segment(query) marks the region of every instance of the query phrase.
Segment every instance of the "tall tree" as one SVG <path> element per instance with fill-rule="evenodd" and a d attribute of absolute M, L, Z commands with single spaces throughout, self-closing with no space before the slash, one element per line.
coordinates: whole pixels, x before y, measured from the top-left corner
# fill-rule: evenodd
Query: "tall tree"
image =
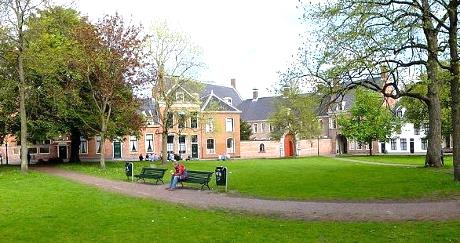
<path fill-rule="evenodd" d="M 187 36 L 182 33 L 176 32 L 169 29 L 166 23 L 160 23 L 152 27 L 147 43 L 149 51 L 148 56 L 150 68 L 147 74 L 147 79 L 153 87 L 152 97 L 153 97 L 162 136 L 162 162 L 166 164 L 167 158 L 167 138 L 171 128 L 173 127 L 174 119 L 169 118 L 173 111 L 172 106 L 177 103 L 176 93 L 181 89 L 191 87 L 199 93 L 200 85 L 193 80 L 194 75 L 203 65 L 199 58 L 201 53 L 198 47 L 193 44 Z"/>
<path fill-rule="evenodd" d="M 15 66 L 18 77 L 19 103 L 19 109 L 21 129 L 21 171 L 26 172 L 28 169 L 28 163 L 27 156 L 28 152 L 27 141 L 27 124 L 26 101 L 26 91 L 28 88 L 28 81 L 26 80 L 24 68 L 24 53 L 25 53 L 28 39 L 24 36 L 27 28 L 26 20 L 41 7 L 45 4 L 46 0 L 0 0 L 0 18 L 5 26 L 8 35 L 15 47 L 14 53 L 16 56 L 16 61 Z"/>
<path fill-rule="evenodd" d="M 32 82 L 33 88 L 28 100 L 28 114 L 30 130 L 30 138 L 37 141 L 51 138 L 70 133 L 72 138 L 76 135 L 80 138 L 79 131 L 84 128 L 79 117 L 83 113 L 80 107 L 76 107 L 79 91 L 78 75 L 74 72 L 72 65 L 74 57 L 80 53 L 74 33 L 75 29 L 79 26 L 86 24 L 77 11 L 57 6 L 44 9 L 27 20 L 28 26 L 27 35 L 30 39 L 26 53 L 28 68 L 26 74 Z M 78 161 L 78 150 L 80 143 L 71 139 L 71 156 L 70 161 Z"/>
<path fill-rule="evenodd" d="M 380 141 L 387 141 L 398 124 L 398 120 L 387 107 L 384 100 L 379 94 L 361 89 L 357 89 L 355 92 L 355 101 L 351 109 L 349 114 L 342 114 L 338 119 L 338 124 L 341 129 L 341 133 L 345 136 L 351 138 L 359 143 L 365 144 L 369 144 L 369 154 L 372 155 L 372 147 L 373 141 L 379 140 Z"/>
<path fill-rule="evenodd" d="M 442 25 L 436 22 L 436 19 L 447 19 L 446 11 L 440 11 L 442 3 L 428 0 L 410 1 L 377 0 L 373 1 L 361 0 L 340 0 L 320 5 L 310 13 L 305 15 L 306 22 L 313 18 L 322 28 L 318 38 L 321 55 L 303 61 L 308 67 L 308 74 L 318 77 L 322 86 L 327 88 L 330 93 L 339 93 L 360 86 L 379 92 L 388 97 L 397 98 L 405 96 L 412 97 L 420 100 L 427 105 L 429 113 L 429 130 L 428 137 L 430 141 L 426 159 L 429 165 L 441 166 L 440 156 L 441 132 L 441 105 L 439 97 L 440 82 L 437 78 L 439 69 L 439 54 L 446 48 L 446 43 L 438 40 L 442 32 Z M 411 89 L 414 80 L 402 78 L 415 70 L 419 73 L 424 70 L 428 75 L 429 84 L 426 93 L 419 93 Z M 311 57 L 309 50 L 305 48 L 306 56 Z M 383 82 L 379 77 L 384 76 Z"/>
<path fill-rule="evenodd" d="M 105 169 L 105 142 L 107 138 L 113 138 L 139 130 L 142 120 L 138 112 L 139 104 L 133 94 L 133 85 L 136 84 L 137 73 L 141 66 L 141 55 L 143 40 L 140 27 L 126 25 L 121 17 L 117 14 L 113 16 L 106 16 L 94 26 L 88 24 L 79 28 L 76 32 L 78 43 L 83 52 L 76 64 L 81 75 L 84 85 L 80 93 L 84 109 L 88 114 L 84 117 L 84 124 L 100 137 L 100 167 Z"/>

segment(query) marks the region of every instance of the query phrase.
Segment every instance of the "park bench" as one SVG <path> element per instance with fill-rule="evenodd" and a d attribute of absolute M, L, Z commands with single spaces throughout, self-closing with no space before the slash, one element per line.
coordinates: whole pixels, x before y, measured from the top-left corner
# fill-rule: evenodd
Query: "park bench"
<path fill-rule="evenodd" d="M 152 179 L 156 180 L 155 183 L 156 184 L 160 181 L 161 181 L 163 185 L 164 183 L 162 179 L 165 173 L 166 169 L 159 168 L 143 167 L 141 173 L 137 175 L 135 175 L 133 176 L 137 178 L 137 182 L 138 181 L 142 179 L 145 182 L 146 179 Z"/>
<path fill-rule="evenodd" d="M 210 188 L 208 184 L 210 182 L 213 172 L 199 171 L 193 171 L 187 170 L 187 178 L 180 180 L 179 181 L 183 188 L 183 182 L 189 183 L 193 183 L 200 184 L 202 185 L 200 190 L 204 190 L 203 189 L 205 185 L 209 190 Z"/>

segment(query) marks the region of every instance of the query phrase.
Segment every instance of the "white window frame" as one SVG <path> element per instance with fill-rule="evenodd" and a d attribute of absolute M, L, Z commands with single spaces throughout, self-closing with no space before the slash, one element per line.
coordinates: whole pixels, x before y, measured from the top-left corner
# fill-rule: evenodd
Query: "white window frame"
<path fill-rule="evenodd" d="M 252 128 L 254 134 L 258 133 L 258 123 L 253 123 Z"/>
<path fill-rule="evenodd" d="M 175 148 L 174 144 L 175 136 L 172 134 L 171 134 L 167 136 L 167 140 L 170 138 L 168 137 L 173 137 L 173 141 L 171 143 L 167 141 L 167 151 L 170 152 L 174 152 L 174 146 Z"/>
<path fill-rule="evenodd" d="M 234 130 L 234 122 L 233 118 L 226 118 L 226 132 L 233 132 Z"/>
<path fill-rule="evenodd" d="M 407 151 L 407 139 L 405 138 L 400 138 L 400 150 L 403 151 Z M 403 147 L 404 144 L 404 149 Z"/>
<path fill-rule="evenodd" d="M 184 135 L 180 135 L 178 138 L 179 150 L 179 154 L 183 154 L 187 153 L 187 137 Z M 181 138 L 182 137 L 184 138 L 184 142 L 182 143 L 180 142 Z"/>
<path fill-rule="evenodd" d="M 426 151 L 428 148 L 428 139 L 426 138 L 421 138 L 421 149 Z"/>
<path fill-rule="evenodd" d="M 80 138 L 79 154 L 88 154 L 88 141 L 84 138 Z M 85 149 L 85 151 L 82 151 L 82 147 L 86 148 Z M 84 145 L 84 146 L 81 145 L 85 144 Z"/>
<path fill-rule="evenodd" d="M 154 134 L 148 133 L 149 134 L 145 134 L 145 151 L 146 155 L 148 153 L 153 153 L 155 148 L 154 143 Z M 151 141 L 151 151 L 148 150 L 149 141 Z M 152 139 L 149 139 L 150 138 Z"/>
<path fill-rule="evenodd" d="M 235 142 L 234 138 L 230 137 L 232 138 L 227 138 L 226 141 L 226 152 L 229 153 L 235 153 Z M 231 142 L 231 146 L 229 149 L 228 145 L 228 141 L 231 139 L 232 140 Z"/>
<path fill-rule="evenodd" d="M 190 126 L 193 130 L 194 129 L 198 128 L 198 114 L 193 112 L 190 118 Z M 191 121 L 196 120 L 196 125 L 194 126 L 192 126 L 193 122 Z"/>
<path fill-rule="evenodd" d="M 397 150 L 397 139 L 393 138 L 391 139 L 390 140 L 390 150 L 395 151 L 393 150 Z M 393 146 L 394 143 L 394 148 Z"/>
<path fill-rule="evenodd" d="M 41 154 L 50 154 L 50 146 L 43 146 L 38 148 L 38 153 Z M 48 152 L 44 152 L 40 151 L 44 148 L 47 148 L 48 150 Z"/>
<path fill-rule="evenodd" d="M 230 97 L 224 97 L 224 100 L 227 104 L 232 105 L 232 98 Z"/>
<path fill-rule="evenodd" d="M 29 147 L 28 149 L 28 153 L 33 154 L 38 154 L 39 150 L 37 147 Z M 31 149 L 35 149 L 35 152 L 30 152 Z"/>
<path fill-rule="evenodd" d="M 207 154 L 215 154 L 215 148 L 216 144 L 215 143 L 215 139 L 213 138 L 208 138 L 206 141 L 206 148 Z M 212 140 L 213 142 L 213 147 L 212 149 L 208 148 L 208 140 Z"/>
<path fill-rule="evenodd" d="M 208 118 L 206 122 L 205 129 L 207 134 L 208 133 L 212 133 L 214 130 L 214 120 L 212 118 Z"/>
<path fill-rule="evenodd" d="M 337 129 L 337 125 L 336 118 L 334 117 L 330 117 L 329 122 L 329 128 L 332 129 Z"/>
<path fill-rule="evenodd" d="M 179 102 L 184 102 L 185 100 L 185 96 L 183 92 L 176 92 L 176 101 Z"/>
<path fill-rule="evenodd" d="M 101 146 L 101 137 L 99 136 L 98 135 L 95 139 L 95 148 L 96 154 L 100 154 L 101 152 L 100 148 Z"/>
<path fill-rule="evenodd" d="M 135 153 L 139 151 L 138 142 L 138 140 L 136 136 L 129 136 L 129 150 L 131 153 Z M 133 146 L 135 147 L 135 150 L 132 150 Z"/>

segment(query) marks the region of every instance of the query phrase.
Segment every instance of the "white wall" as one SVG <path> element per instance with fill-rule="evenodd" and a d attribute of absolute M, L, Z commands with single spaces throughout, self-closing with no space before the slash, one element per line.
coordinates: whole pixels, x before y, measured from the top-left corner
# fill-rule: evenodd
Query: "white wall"
<path fill-rule="evenodd" d="M 414 142 L 414 153 L 426 153 L 426 149 L 422 149 L 422 139 L 425 139 L 426 135 L 424 129 L 420 128 L 418 136 L 415 133 L 414 124 L 410 123 L 405 123 L 401 128 L 401 132 L 392 134 L 391 138 L 396 140 L 396 149 L 392 149 L 391 144 L 391 140 L 385 142 L 385 148 L 388 154 L 396 153 L 398 154 L 405 153 L 409 154 L 410 150 L 411 138 Z M 406 150 L 402 150 L 401 145 L 401 140 L 406 138 Z M 380 143 L 379 146 L 379 152 L 381 153 L 383 152 Z"/>

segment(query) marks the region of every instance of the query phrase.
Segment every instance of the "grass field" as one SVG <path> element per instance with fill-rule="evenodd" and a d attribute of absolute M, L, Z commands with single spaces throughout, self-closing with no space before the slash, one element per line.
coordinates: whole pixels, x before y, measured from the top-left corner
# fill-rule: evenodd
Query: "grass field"
<path fill-rule="evenodd" d="M 199 210 L 151 200 L 132 198 L 117 194 L 105 192 L 93 187 L 88 187 L 65 180 L 34 172 L 23 175 L 16 168 L 0 166 L 0 242 L 249 242 L 390 242 L 457 242 L 460 238 L 460 221 L 434 222 L 308 222 L 259 217 L 212 210 Z"/>
<path fill-rule="evenodd" d="M 421 199 L 460 198 L 460 183 L 453 183 L 451 168 L 434 169 L 379 166 L 345 162 L 325 157 L 308 157 L 310 158 L 288 159 L 242 160 L 220 161 L 207 161 L 185 162 L 188 169 L 214 171 L 215 167 L 221 165 L 227 166 L 231 173 L 229 179 L 229 188 L 231 192 L 249 196 L 267 198 L 305 200 L 402 200 Z M 97 163 L 84 163 L 80 165 L 64 164 L 63 168 L 74 170 L 118 180 L 126 180 L 124 173 L 124 163 L 108 163 L 107 170 L 100 170 Z M 150 166 L 146 163 L 135 162 L 135 169 L 137 173 L 145 166 Z M 215 188 L 214 177 L 211 186 Z M 167 174 L 164 179 L 170 180 Z"/>
<path fill-rule="evenodd" d="M 359 156 L 343 156 L 343 158 L 358 160 L 366 161 L 383 163 L 400 164 L 404 164 L 424 166 L 425 160 L 425 156 L 423 155 L 375 155 L 371 156 L 367 155 L 361 155 Z M 445 165 L 448 167 L 452 167 L 452 155 L 446 155 L 444 158 Z"/>

